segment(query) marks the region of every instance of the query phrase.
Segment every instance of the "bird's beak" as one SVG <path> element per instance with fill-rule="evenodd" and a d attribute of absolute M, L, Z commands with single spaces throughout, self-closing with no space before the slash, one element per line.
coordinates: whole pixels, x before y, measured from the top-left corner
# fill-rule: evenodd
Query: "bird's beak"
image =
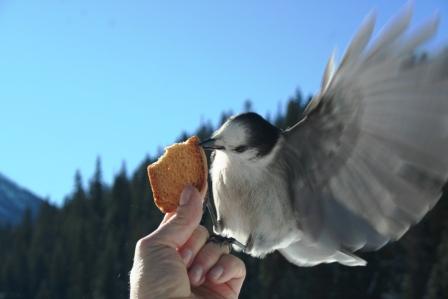
<path fill-rule="evenodd" d="M 225 147 L 216 143 L 216 139 L 212 138 L 209 138 L 199 143 L 200 147 L 201 145 L 203 149 L 208 150 L 223 150 Z"/>

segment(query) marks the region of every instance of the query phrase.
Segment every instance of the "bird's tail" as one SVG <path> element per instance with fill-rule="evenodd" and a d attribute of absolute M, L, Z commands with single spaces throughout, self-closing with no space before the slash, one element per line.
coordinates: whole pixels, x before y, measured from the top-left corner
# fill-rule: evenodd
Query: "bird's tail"
<path fill-rule="evenodd" d="M 349 266 L 364 266 L 368 263 L 361 258 L 352 253 L 344 251 L 331 250 L 325 249 L 308 244 L 302 240 L 292 244 L 288 247 L 279 250 L 282 255 L 290 262 L 298 266 L 305 267 L 309 267 L 317 265 L 323 263 L 330 263 L 337 262 L 344 265 Z"/>

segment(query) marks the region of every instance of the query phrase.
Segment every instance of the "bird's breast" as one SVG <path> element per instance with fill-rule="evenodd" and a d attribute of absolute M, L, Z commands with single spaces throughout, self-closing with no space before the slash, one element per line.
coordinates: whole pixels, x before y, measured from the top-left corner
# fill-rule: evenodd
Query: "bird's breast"
<path fill-rule="evenodd" d="M 255 181 L 248 170 L 232 163 L 228 159 L 225 154 L 218 151 L 211 166 L 211 175 L 214 201 L 217 212 L 217 216 L 221 226 L 221 231 L 216 232 L 236 239 L 243 243 L 246 242 L 251 230 L 251 217 L 246 213 L 254 203 L 251 197 L 254 189 Z"/>
<path fill-rule="evenodd" d="M 242 243 L 246 243 L 250 236 L 258 236 L 268 242 L 266 250 L 279 244 L 295 227 L 296 222 L 292 213 L 292 209 L 285 205 L 289 204 L 283 179 L 268 169 L 259 170 L 249 166 L 244 167 L 240 164 L 230 162 L 226 156 L 217 154 L 211 168 L 212 183 L 214 200 L 221 231 L 216 232 L 222 235 L 235 238 Z"/>

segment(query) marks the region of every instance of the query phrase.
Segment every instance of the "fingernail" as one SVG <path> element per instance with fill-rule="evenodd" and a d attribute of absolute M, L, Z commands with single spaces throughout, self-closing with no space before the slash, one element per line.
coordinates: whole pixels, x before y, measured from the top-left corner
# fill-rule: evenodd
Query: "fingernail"
<path fill-rule="evenodd" d="M 180 200 L 179 202 L 180 206 L 184 206 L 184 205 L 188 204 L 189 201 L 192 195 L 193 190 L 192 188 L 194 187 L 190 186 L 186 186 L 188 187 L 185 187 L 181 194 Z"/>
<path fill-rule="evenodd" d="M 218 265 L 219 266 L 215 266 L 208 274 L 211 279 L 216 280 L 220 278 L 224 271 L 223 267 Z"/>
<path fill-rule="evenodd" d="M 203 274 L 203 270 L 201 266 L 196 265 L 192 267 L 189 272 L 190 274 L 190 278 L 193 284 L 194 283 L 199 283 L 201 279 Z"/>
<path fill-rule="evenodd" d="M 181 251 L 180 255 L 182 259 L 186 265 L 188 264 L 192 256 L 192 251 L 190 249 L 186 249 L 182 251 Z"/>

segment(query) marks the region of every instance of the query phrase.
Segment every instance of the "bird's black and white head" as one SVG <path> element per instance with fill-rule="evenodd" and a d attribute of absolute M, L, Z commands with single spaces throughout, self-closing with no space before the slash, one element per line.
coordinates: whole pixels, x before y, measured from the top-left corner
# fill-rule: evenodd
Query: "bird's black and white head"
<path fill-rule="evenodd" d="M 206 149 L 212 149 L 225 154 L 232 160 L 253 161 L 261 160 L 272 152 L 280 137 L 282 131 L 271 124 L 258 114 L 250 112 L 234 116 L 229 119 L 213 134 L 211 138 L 202 142 L 202 146 Z"/>

